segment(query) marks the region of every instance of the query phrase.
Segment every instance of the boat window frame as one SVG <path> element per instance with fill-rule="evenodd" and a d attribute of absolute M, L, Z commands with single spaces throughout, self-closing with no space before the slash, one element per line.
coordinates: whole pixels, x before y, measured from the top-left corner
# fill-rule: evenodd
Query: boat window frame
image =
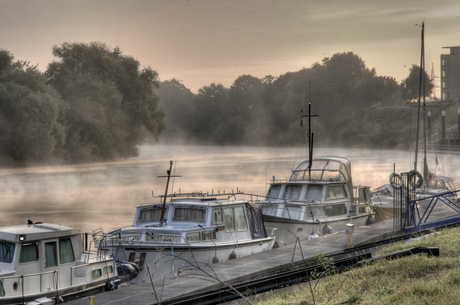
<path fill-rule="evenodd" d="M 101 268 L 99 267 L 100 268 L 96 268 L 91 271 L 91 278 L 94 280 L 98 278 L 102 277 L 102 273 L 103 273 Z M 99 271 L 99 274 L 96 274 L 97 271 Z"/>
<path fill-rule="evenodd" d="M 153 207 L 145 208 L 141 208 L 138 215 L 137 220 L 137 224 L 141 223 L 141 224 L 153 222 L 159 222 L 161 217 L 161 213 L 162 207 L 154 206 Z M 160 212 L 160 216 L 156 219 L 141 220 L 141 217 L 144 212 L 148 212 L 146 211 L 158 211 Z M 168 208 L 166 205 L 164 215 L 164 220 L 167 221 L 168 210 L 169 206 Z"/>
<path fill-rule="evenodd" d="M 213 207 L 212 210 L 211 222 L 213 225 L 217 225 L 222 224 L 224 223 L 222 207 Z M 220 221 L 219 223 L 218 218 L 216 222 L 215 221 L 215 211 L 219 211 L 220 209 Z"/>
<path fill-rule="evenodd" d="M 58 245 L 57 240 L 53 240 L 45 242 L 44 241 L 45 266 L 45 268 L 50 268 L 59 266 L 59 260 L 58 249 Z M 56 265 L 48 265 L 47 246 L 47 244 L 54 244 L 54 251 L 50 254 L 54 254 L 54 258 L 56 263 Z"/>
<path fill-rule="evenodd" d="M 235 230 L 238 232 L 243 232 L 247 231 L 249 226 L 247 221 L 246 212 L 243 206 L 234 206 L 233 209 L 234 216 Z M 241 213 L 243 213 L 238 215 L 238 216 L 240 220 L 238 222 L 237 220 L 237 216 L 236 209 L 241 210 Z M 244 228 L 239 226 L 242 224 L 244 224 Z"/>
<path fill-rule="evenodd" d="M 333 185 L 328 185 L 326 186 L 325 195 L 325 201 L 340 200 L 346 199 L 349 198 L 347 191 L 347 189 L 344 184 L 335 184 Z M 336 189 L 337 187 L 341 187 L 343 191 L 344 197 L 337 198 L 330 198 L 329 195 L 329 189 L 332 188 Z M 337 197 L 337 193 L 334 189 L 334 193 Z"/>
<path fill-rule="evenodd" d="M 205 223 L 206 221 L 206 216 L 208 212 L 206 208 L 201 207 L 187 206 L 175 206 L 173 210 L 172 221 L 177 222 L 194 222 Z M 190 220 L 180 220 L 176 219 L 176 211 L 179 209 L 184 209 L 191 210 L 204 211 L 204 216 L 199 220 L 192 219 Z"/>
<path fill-rule="evenodd" d="M 66 264 L 70 264 L 75 262 L 75 254 L 71 237 L 65 237 L 59 239 L 59 264 L 61 265 Z M 64 249 L 62 248 L 61 247 L 61 242 L 66 242 L 64 241 L 69 241 L 70 243 L 70 253 L 72 253 L 72 255 L 73 259 L 68 261 L 66 260 L 65 259 L 63 263 L 63 253 L 65 253 L 65 251 L 61 251 Z"/>
<path fill-rule="evenodd" d="M 224 207 L 223 210 L 224 221 L 225 229 L 226 232 L 229 233 L 235 232 L 235 227 L 234 214 L 233 207 Z M 227 216 L 231 216 L 231 220 L 229 220 L 227 221 L 226 215 L 227 217 L 226 212 L 228 210 L 229 210 L 232 212 Z M 227 225 L 230 224 L 233 226 L 231 228 Z"/>
<path fill-rule="evenodd" d="M 201 242 L 201 235 L 200 233 L 202 232 L 190 232 L 186 233 L 186 235 L 185 240 L 189 243 L 196 243 Z M 189 239 L 190 236 L 194 236 L 195 235 L 199 238 L 195 239 Z"/>
<path fill-rule="evenodd" d="M 348 214 L 348 210 L 345 203 L 338 203 L 334 204 L 329 204 L 324 206 L 324 207 L 327 217 L 331 217 L 347 215 Z M 337 213 L 337 209 L 340 205 L 341 206 L 345 212 L 346 213 Z M 333 214 L 327 212 L 331 210 L 332 209 L 328 209 L 331 207 L 334 212 Z"/>
<path fill-rule="evenodd" d="M 35 241 L 36 242 L 31 241 L 33 242 L 26 242 L 21 244 L 21 250 L 19 256 L 19 264 L 26 264 L 35 262 L 40 260 L 39 245 L 39 243 Z M 35 245 L 36 247 L 36 255 L 37 259 L 35 260 L 22 261 L 22 259 L 23 247 L 26 245 Z"/>
<path fill-rule="evenodd" d="M 13 249 L 11 250 L 8 246 L 4 246 L 6 247 L 6 251 L 10 252 L 11 251 L 12 251 L 11 255 L 8 255 L 10 258 L 11 256 L 11 261 L 4 261 L 0 260 L 0 263 L 8 264 L 12 264 L 13 263 L 15 259 L 16 249 L 16 243 L 10 241 L 4 240 L 2 240 L 0 241 L 2 244 L 9 244 L 11 248 L 11 245 L 13 245 Z M 1 246 L 4 247 L 3 245 Z M 6 256 L 7 256 L 7 255 L 3 255 Z M 0 295 L 1 297 L 1 293 Z"/>

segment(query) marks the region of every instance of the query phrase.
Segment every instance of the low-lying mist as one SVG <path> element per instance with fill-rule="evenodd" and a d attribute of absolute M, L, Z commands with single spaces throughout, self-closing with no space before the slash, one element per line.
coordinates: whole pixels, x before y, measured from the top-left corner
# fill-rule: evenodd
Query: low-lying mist
<path fill-rule="evenodd" d="M 131 225 L 136 206 L 145 203 L 159 202 L 159 198 L 152 198 L 152 191 L 155 196 L 164 195 L 166 179 L 156 177 L 166 175 L 170 160 L 174 161 L 172 173 L 180 177 L 170 180 L 170 192 L 191 192 L 195 191 L 212 192 L 228 192 L 240 190 L 246 193 L 264 195 L 273 175 L 278 179 L 288 179 L 292 170 L 302 161 L 308 158 L 305 150 L 297 148 L 227 147 L 146 145 L 142 147 L 138 158 L 116 162 L 90 164 L 74 166 L 38 167 L 0 170 L 0 184 L 3 212 L 0 216 L 2 226 L 24 224 L 30 219 L 35 222 L 49 222 L 77 228 L 84 232 L 90 232 L 100 227 L 105 231 L 118 227 Z M 353 185 L 368 185 L 372 189 L 387 183 L 395 163 L 397 173 L 406 172 L 411 169 L 414 159 L 413 152 L 353 149 L 330 149 L 318 148 L 314 153 L 316 157 L 323 156 L 339 156 L 348 158 L 352 163 Z M 460 185 L 460 176 L 457 171 L 460 161 L 457 155 L 445 154 L 428 154 L 429 169 L 440 175 L 451 176 Z M 435 166 L 436 155 L 439 165 Z M 419 161 L 423 160 L 420 153 Z"/>

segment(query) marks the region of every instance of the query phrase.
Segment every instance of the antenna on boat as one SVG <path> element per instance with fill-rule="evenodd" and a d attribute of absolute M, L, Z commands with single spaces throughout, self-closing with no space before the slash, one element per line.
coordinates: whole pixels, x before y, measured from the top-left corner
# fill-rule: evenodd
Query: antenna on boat
<path fill-rule="evenodd" d="M 303 127 L 303 119 L 304 117 L 308 117 L 308 125 L 309 129 L 308 129 L 309 149 L 309 165 L 308 170 L 309 176 L 309 180 L 311 180 L 311 172 L 313 153 L 313 134 L 311 131 L 311 118 L 314 117 L 319 117 L 319 115 L 315 114 L 312 115 L 311 112 L 311 103 L 309 103 L 309 106 L 308 115 L 302 115 L 301 117 L 301 121 L 300 126 Z M 303 110 L 301 110 L 301 113 L 303 113 Z"/>
<path fill-rule="evenodd" d="M 167 177 L 167 181 L 165 190 L 165 194 L 163 198 L 163 202 L 161 214 L 160 219 L 160 226 L 162 226 L 164 221 L 164 216 L 166 200 L 168 191 L 169 183 L 171 177 L 182 177 L 180 176 L 171 176 L 171 172 L 173 163 L 172 159 L 170 162 L 170 168 L 171 169 L 167 170 L 167 176 L 158 176 L 158 178 L 160 178 Z"/>

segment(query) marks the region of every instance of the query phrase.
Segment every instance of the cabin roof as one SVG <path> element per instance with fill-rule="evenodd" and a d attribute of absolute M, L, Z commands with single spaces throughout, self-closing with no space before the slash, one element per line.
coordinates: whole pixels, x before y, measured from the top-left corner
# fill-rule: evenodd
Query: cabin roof
<path fill-rule="evenodd" d="M 42 224 L 21 225 L 2 227 L 0 227 L 0 240 L 6 240 L 15 242 L 20 241 L 35 241 L 43 239 L 57 238 L 75 235 L 80 233 L 80 230 L 71 228 L 70 227 L 53 224 L 41 223 Z"/>
<path fill-rule="evenodd" d="M 167 201 L 166 203 L 166 207 L 173 205 L 176 206 L 180 205 L 181 206 L 188 206 L 186 205 L 197 207 L 220 206 L 224 206 L 241 204 L 248 203 L 248 201 L 244 200 L 218 200 L 216 199 L 208 201 L 203 201 L 199 199 L 175 199 L 171 202 L 172 201 Z M 143 204 L 137 207 L 140 208 L 144 208 L 150 206 L 160 206 L 163 204 L 161 203 L 146 203 L 148 204 Z"/>

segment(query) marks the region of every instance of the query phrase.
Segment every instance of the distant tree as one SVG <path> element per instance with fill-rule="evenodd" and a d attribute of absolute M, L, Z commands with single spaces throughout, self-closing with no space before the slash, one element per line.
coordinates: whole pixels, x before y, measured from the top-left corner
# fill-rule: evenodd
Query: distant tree
<path fill-rule="evenodd" d="M 63 119 L 69 131 L 67 135 L 65 146 L 70 162 L 83 162 L 110 159 L 121 157 L 132 157 L 138 155 L 138 148 L 144 141 L 144 127 L 156 137 L 160 135 L 164 128 L 164 111 L 159 108 L 159 99 L 153 89 L 158 87 L 158 73 L 149 67 L 140 70 L 140 63 L 131 57 L 123 55 L 118 47 L 112 50 L 102 43 L 94 42 L 88 44 L 80 43 L 64 43 L 60 46 L 53 47 L 53 55 L 58 59 L 50 64 L 46 72 L 49 82 L 61 95 L 69 106 Z"/>
<path fill-rule="evenodd" d="M 36 67 L 20 61 L 14 61 L 14 57 L 7 51 L 0 49 L 0 159 L 0 163 L 11 165 L 20 165 L 47 162 L 57 162 L 62 156 L 62 148 L 64 141 L 64 127 L 59 123 L 58 118 L 63 109 L 64 105 L 58 93 L 50 86 L 46 84 L 46 79 Z"/>
<path fill-rule="evenodd" d="M 225 119 L 232 115 L 228 114 L 230 110 L 228 102 L 228 89 L 221 84 L 212 83 L 208 86 L 204 86 L 198 90 L 196 97 L 193 102 L 194 103 L 193 112 L 193 121 L 191 125 L 192 130 L 195 134 L 197 140 L 204 143 L 212 143 L 215 138 L 215 131 L 218 125 L 224 124 Z M 222 143 L 223 139 L 217 139 L 217 143 Z"/>
<path fill-rule="evenodd" d="M 409 70 L 410 71 L 408 77 L 404 79 L 401 83 L 401 93 L 403 99 L 409 101 L 413 100 L 417 100 L 419 96 L 420 80 L 420 67 L 414 64 Z M 423 71 L 425 83 L 425 95 L 426 97 L 430 96 L 433 90 L 434 86 L 433 82 L 425 71 Z"/>
<path fill-rule="evenodd" d="M 165 121 L 167 126 L 165 132 L 163 133 L 163 137 L 167 142 L 173 140 L 188 141 L 192 135 L 191 132 L 191 126 L 194 120 L 194 103 L 195 96 L 193 92 L 177 80 L 173 79 L 161 82 L 159 87 L 156 91 L 160 99 L 160 106 L 166 113 Z"/>

